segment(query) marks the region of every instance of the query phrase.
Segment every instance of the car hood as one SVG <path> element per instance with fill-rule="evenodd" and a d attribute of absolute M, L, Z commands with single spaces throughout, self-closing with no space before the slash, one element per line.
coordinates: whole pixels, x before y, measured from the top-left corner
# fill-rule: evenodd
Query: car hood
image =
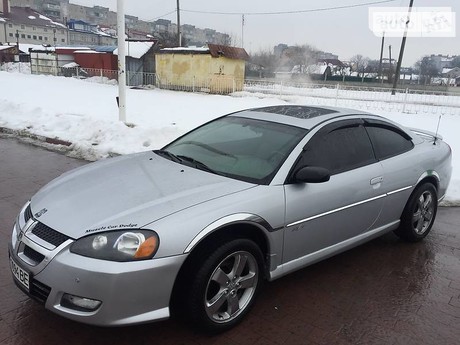
<path fill-rule="evenodd" d="M 90 164 L 67 173 L 49 183 L 31 199 L 31 209 L 36 219 L 55 230 L 75 239 L 94 233 L 120 229 L 137 228 L 182 210 L 207 201 L 256 186 L 255 185 L 206 172 L 170 161 L 151 152 L 146 152 L 106 160 Z"/>

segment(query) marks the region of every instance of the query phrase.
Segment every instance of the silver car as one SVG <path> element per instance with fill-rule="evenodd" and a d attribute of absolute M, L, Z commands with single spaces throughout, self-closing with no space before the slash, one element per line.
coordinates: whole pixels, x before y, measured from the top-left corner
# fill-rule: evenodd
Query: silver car
<path fill-rule="evenodd" d="M 64 174 L 41 189 L 21 210 L 13 229 L 9 252 L 13 278 L 19 288 L 54 312 L 70 319 L 94 325 L 113 326 L 141 323 L 169 318 L 172 312 L 186 316 L 202 328 L 212 331 L 223 331 L 237 324 L 251 308 L 263 279 L 270 281 L 392 231 L 405 241 L 418 241 L 427 236 L 435 219 L 438 203 L 445 195 L 451 176 L 451 149 L 438 135 L 404 128 L 382 117 L 353 110 L 299 106 L 275 106 L 241 111 L 218 118 L 195 129 L 161 149 L 96 162 Z"/>

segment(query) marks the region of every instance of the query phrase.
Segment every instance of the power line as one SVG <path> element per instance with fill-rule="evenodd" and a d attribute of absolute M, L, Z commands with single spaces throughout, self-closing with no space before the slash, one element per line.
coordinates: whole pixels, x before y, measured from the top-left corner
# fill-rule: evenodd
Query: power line
<path fill-rule="evenodd" d="M 329 7 L 315 9 L 297 10 L 287 11 L 265 12 L 226 12 L 204 11 L 182 9 L 180 10 L 184 12 L 204 14 L 221 15 L 236 15 L 240 16 L 245 15 L 270 15 L 293 14 L 306 13 L 327 11 L 345 9 L 352 8 L 361 7 L 369 5 L 373 5 L 387 3 L 397 1 L 395 0 L 383 0 L 379 1 L 376 1 L 357 4 Z"/>
<path fill-rule="evenodd" d="M 164 17 L 174 13 L 176 13 L 176 9 L 175 9 L 171 11 L 162 15 L 156 17 L 146 21 L 151 22 Z"/>

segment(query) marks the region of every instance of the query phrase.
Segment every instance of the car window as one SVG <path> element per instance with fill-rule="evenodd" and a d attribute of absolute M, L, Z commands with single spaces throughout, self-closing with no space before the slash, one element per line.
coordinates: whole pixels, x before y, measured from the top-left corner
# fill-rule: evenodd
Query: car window
<path fill-rule="evenodd" d="M 234 116 L 229 116 L 218 119 L 196 129 L 180 138 L 163 149 L 181 158 L 190 158 L 203 164 L 215 172 L 230 177 L 258 184 L 269 184 L 271 180 L 292 150 L 306 134 L 309 130 L 283 124 Z M 196 163 L 195 167 L 199 168 Z"/>
<path fill-rule="evenodd" d="M 332 126 L 328 126 L 319 131 L 307 144 L 301 157 L 297 165 L 297 169 L 304 166 L 316 166 L 329 169 L 332 175 L 363 166 L 376 162 L 376 159 L 369 138 L 363 125 L 355 123 L 336 128 L 336 123 Z"/>
<path fill-rule="evenodd" d="M 366 128 L 372 142 L 377 158 L 381 160 L 406 152 L 412 149 L 414 145 L 411 140 L 408 136 L 401 133 L 398 130 L 388 126 L 372 125 L 366 125 Z"/>

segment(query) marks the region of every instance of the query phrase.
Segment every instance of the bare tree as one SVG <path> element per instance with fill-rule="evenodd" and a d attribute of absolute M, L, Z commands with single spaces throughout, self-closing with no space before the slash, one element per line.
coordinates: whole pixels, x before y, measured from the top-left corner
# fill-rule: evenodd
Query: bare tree
<path fill-rule="evenodd" d="M 417 61 L 414 67 L 415 70 L 419 72 L 420 76 L 420 81 L 424 84 L 431 84 L 431 81 L 433 77 L 439 76 L 440 73 L 434 61 L 427 56 L 426 56 L 421 59 Z"/>
<path fill-rule="evenodd" d="M 359 73 L 361 72 L 361 76 L 364 77 L 364 74 L 369 64 L 370 59 L 360 54 L 358 54 L 353 56 L 350 60 L 351 63 L 352 61 L 352 70 L 357 72 L 359 77 Z"/>
<path fill-rule="evenodd" d="M 158 32 L 154 34 L 155 36 L 159 41 L 159 45 L 164 48 L 178 47 L 177 46 L 178 38 L 178 34 L 176 33 L 172 33 L 165 31 L 163 32 Z M 188 41 L 184 35 L 181 35 L 181 46 L 183 47 L 187 46 L 188 42 Z"/>

